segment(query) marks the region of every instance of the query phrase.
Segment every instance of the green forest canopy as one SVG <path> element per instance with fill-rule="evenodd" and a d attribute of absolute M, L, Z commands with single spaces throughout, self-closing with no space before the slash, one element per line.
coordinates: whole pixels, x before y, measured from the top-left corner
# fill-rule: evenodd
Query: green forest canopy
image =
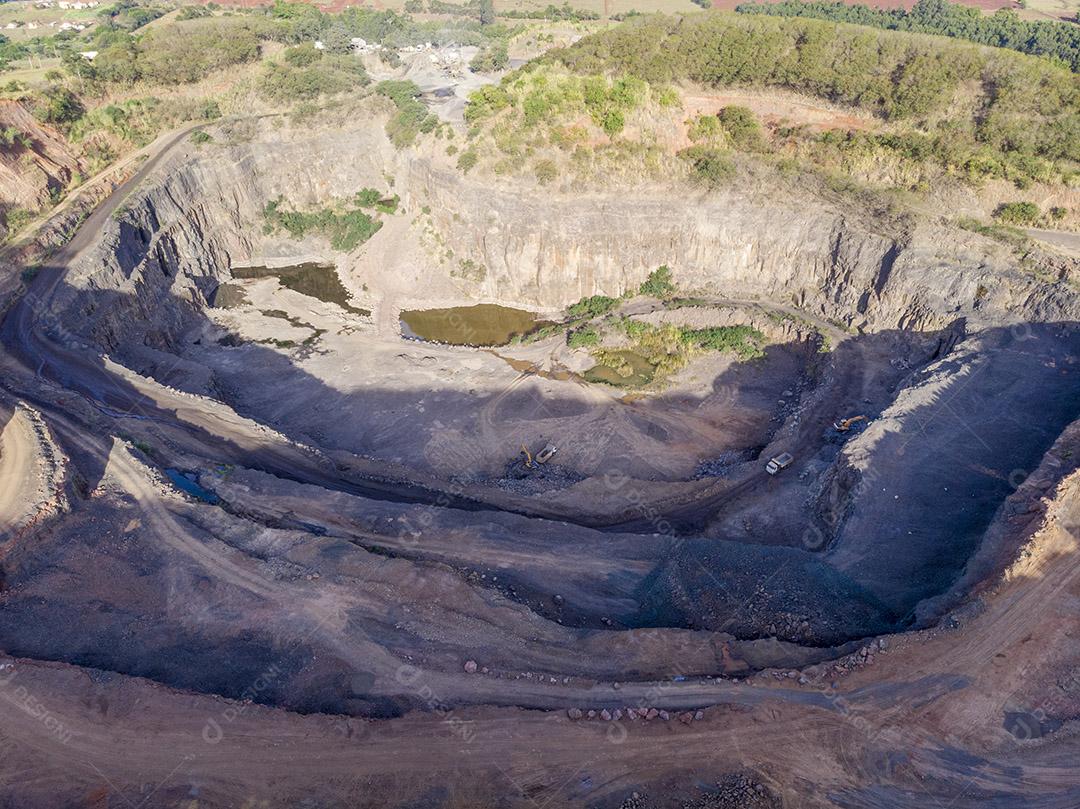
<path fill-rule="evenodd" d="M 860 4 L 850 5 L 842 2 L 783 0 L 776 3 L 745 3 L 737 7 L 737 12 L 790 17 L 805 17 L 858 24 L 887 29 L 940 35 L 970 40 L 981 44 L 1005 48 L 1028 54 L 1059 59 L 1074 71 L 1080 71 L 1080 26 L 1070 22 L 1022 20 L 1012 9 L 1000 9 L 992 15 L 986 15 L 978 8 L 951 3 L 946 0 L 919 0 L 910 12 L 903 9 L 879 9 Z"/>

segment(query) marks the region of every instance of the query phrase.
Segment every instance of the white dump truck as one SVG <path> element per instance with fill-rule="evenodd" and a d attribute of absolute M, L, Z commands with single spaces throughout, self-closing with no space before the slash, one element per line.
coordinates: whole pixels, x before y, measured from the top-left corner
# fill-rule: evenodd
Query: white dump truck
<path fill-rule="evenodd" d="M 794 459 L 791 454 L 786 452 L 773 457 L 766 463 L 766 471 L 771 475 L 775 475 L 780 471 L 791 465 Z"/>

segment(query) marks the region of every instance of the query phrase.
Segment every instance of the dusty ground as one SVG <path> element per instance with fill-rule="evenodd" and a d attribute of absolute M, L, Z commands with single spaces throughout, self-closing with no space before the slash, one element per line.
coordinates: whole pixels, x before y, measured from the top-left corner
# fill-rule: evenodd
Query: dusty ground
<path fill-rule="evenodd" d="M 397 317 L 404 306 L 466 303 L 460 285 L 419 262 L 428 222 L 411 210 L 392 218 L 339 276 L 364 316 L 261 279 L 241 282 L 245 303 L 213 309 L 169 259 L 181 250 L 183 217 L 158 204 L 150 234 L 117 210 L 131 191 L 177 175 L 167 156 L 185 134 L 160 141 L 140 169 L 24 287 L 8 272 L 0 359 L 0 797 L 11 806 L 389 806 L 774 807 L 1077 806 L 1080 796 L 1076 759 L 1078 546 L 1078 326 L 1071 320 L 992 322 L 993 297 L 942 284 L 943 309 L 969 313 L 938 327 L 843 329 L 779 296 L 771 300 L 705 294 L 695 307 L 673 310 L 641 296 L 625 300 L 619 315 L 696 327 L 745 323 L 763 329 L 770 344 L 757 361 L 704 353 L 662 384 L 629 394 L 580 379 L 589 357 L 560 336 L 491 351 L 403 341 Z M 837 238 L 832 295 L 844 300 L 859 258 L 878 268 L 876 301 L 908 271 L 871 237 L 844 255 Z M 552 475 L 529 487 L 505 480 L 520 444 L 558 443 Z M 216 266 L 220 219 L 199 209 L 199 283 L 212 290 L 229 269 Z M 1067 285 L 1028 286 L 1009 277 L 1047 312 L 1075 312 Z M 121 308 L 147 326 L 130 345 L 108 344 L 108 314 Z M 775 479 L 763 471 L 766 458 L 790 450 L 797 461 Z M 928 322 L 903 286 L 900 323 Z M 85 273 L 86 256 L 112 256 L 120 270 Z M 871 423 L 839 435 L 832 420 L 860 413 Z M 307 243 L 277 258 L 302 261 Z M 334 162 L 315 153 L 306 173 Z"/>

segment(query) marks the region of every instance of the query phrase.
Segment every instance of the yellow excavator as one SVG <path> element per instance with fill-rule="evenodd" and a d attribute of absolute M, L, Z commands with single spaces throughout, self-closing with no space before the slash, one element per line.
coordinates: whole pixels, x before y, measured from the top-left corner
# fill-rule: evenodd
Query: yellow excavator
<path fill-rule="evenodd" d="M 834 429 L 838 432 L 843 433 L 849 432 L 853 425 L 861 421 L 867 421 L 867 416 L 862 415 L 855 416 L 840 420 L 835 421 L 833 425 Z"/>
<path fill-rule="evenodd" d="M 540 465 L 547 463 L 554 455 L 558 450 L 556 446 L 550 443 L 546 444 L 543 449 L 534 456 L 530 452 L 524 443 L 521 446 L 521 452 L 523 456 L 523 464 L 526 469 L 535 470 Z"/>

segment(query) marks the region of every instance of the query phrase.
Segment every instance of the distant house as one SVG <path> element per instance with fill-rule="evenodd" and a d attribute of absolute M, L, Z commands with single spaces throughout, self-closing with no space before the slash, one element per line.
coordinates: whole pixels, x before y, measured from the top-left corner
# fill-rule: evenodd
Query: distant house
<path fill-rule="evenodd" d="M 79 52 L 80 56 L 89 61 L 93 61 L 97 55 L 99 51 L 86 51 L 84 52 Z"/>

